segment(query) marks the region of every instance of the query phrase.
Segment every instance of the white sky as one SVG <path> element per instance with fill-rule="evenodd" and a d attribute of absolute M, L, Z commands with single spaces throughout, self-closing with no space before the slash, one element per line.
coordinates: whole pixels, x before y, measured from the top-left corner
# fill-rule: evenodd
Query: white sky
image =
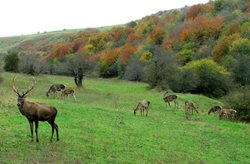
<path fill-rule="evenodd" d="M 0 36 L 9 36 L 27 34 L 31 34 L 39 32 L 60 30 L 65 29 L 85 28 L 92 27 L 97 27 L 127 23 L 133 20 L 141 19 L 143 17 L 155 13 L 159 11 L 183 7 L 187 5 L 190 6 L 194 4 L 209 2 L 206 0 L 2 0 L 0 3 Z"/>

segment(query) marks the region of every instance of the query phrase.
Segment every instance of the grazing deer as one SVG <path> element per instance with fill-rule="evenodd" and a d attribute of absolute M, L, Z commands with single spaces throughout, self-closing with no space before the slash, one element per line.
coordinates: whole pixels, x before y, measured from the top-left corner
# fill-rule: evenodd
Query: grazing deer
<path fill-rule="evenodd" d="M 219 106 L 212 106 L 208 112 L 208 115 L 210 115 L 210 113 L 216 113 L 220 111 L 221 111 L 222 108 Z"/>
<path fill-rule="evenodd" d="M 34 84 L 33 82 L 31 88 L 22 94 L 20 94 L 18 89 L 15 85 L 15 83 L 16 75 L 13 79 L 13 83 L 12 88 L 17 95 L 17 105 L 21 114 L 25 116 L 28 120 L 30 125 L 31 135 L 31 140 L 33 143 L 33 122 L 35 122 L 35 128 L 36 138 L 36 142 L 39 142 L 38 137 L 38 129 L 39 121 L 48 121 L 48 122 L 51 126 L 52 130 L 52 134 L 50 140 L 51 142 L 53 137 L 54 131 L 54 129 L 56 129 L 57 141 L 59 141 L 58 126 L 55 122 L 55 120 L 57 113 L 57 109 L 54 107 L 50 105 L 41 103 L 33 102 L 26 101 L 26 97 L 27 97 L 29 92 L 33 89 L 36 82 L 34 78 Z"/>
<path fill-rule="evenodd" d="M 136 115 L 136 113 L 139 109 L 142 117 L 143 114 L 144 116 L 144 110 L 146 110 L 146 117 L 148 114 L 149 109 L 150 101 L 146 100 L 141 100 L 138 104 L 136 108 L 134 110 L 134 115 Z"/>
<path fill-rule="evenodd" d="M 72 95 L 70 96 L 74 97 L 75 102 L 76 101 L 76 97 L 74 93 L 75 93 L 75 92 L 73 88 L 66 88 L 62 90 L 62 96 L 67 97 L 68 95 Z"/>
<path fill-rule="evenodd" d="M 46 94 L 48 98 L 49 96 L 49 94 L 53 93 L 54 94 L 62 90 L 63 89 L 65 89 L 65 85 L 61 84 L 53 84 L 49 89 L 47 93 Z"/>
<path fill-rule="evenodd" d="M 194 110 L 196 113 L 199 113 L 196 108 L 193 102 L 188 100 L 186 100 L 184 105 L 185 111 L 185 116 L 188 121 L 189 118 L 188 117 L 189 113 L 192 113 L 192 115 Z"/>
<path fill-rule="evenodd" d="M 235 113 L 236 115 L 237 111 L 233 109 L 222 109 L 221 114 L 219 116 L 220 119 L 224 118 L 232 120 L 235 118 Z"/>
<path fill-rule="evenodd" d="M 163 97 L 163 99 L 167 104 L 168 102 L 169 107 L 171 107 L 170 102 L 172 102 L 173 101 L 175 105 L 175 108 L 178 108 L 178 104 L 177 99 L 178 97 L 175 95 L 168 95 L 168 92 L 166 92 Z"/>

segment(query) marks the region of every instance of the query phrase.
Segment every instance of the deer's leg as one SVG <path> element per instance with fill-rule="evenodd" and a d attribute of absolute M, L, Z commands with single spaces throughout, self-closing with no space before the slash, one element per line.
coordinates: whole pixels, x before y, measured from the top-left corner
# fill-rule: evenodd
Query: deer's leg
<path fill-rule="evenodd" d="M 185 108 L 185 117 L 188 121 L 189 119 L 188 114 L 188 110 L 189 109 Z"/>
<path fill-rule="evenodd" d="M 33 142 L 33 121 L 29 121 L 31 134 L 31 142 Z"/>
<path fill-rule="evenodd" d="M 148 116 L 148 111 L 149 109 L 147 107 L 146 112 L 146 116 Z"/>
<path fill-rule="evenodd" d="M 74 93 L 71 95 L 73 96 L 75 101 L 76 101 L 76 97 Z"/>
<path fill-rule="evenodd" d="M 57 140 L 58 142 L 59 140 L 59 135 L 58 126 L 54 121 L 54 126 L 56 130 Z"/>
<path fill-rule="evenodd" d="M 171 106 L 169 101 L 168 100 L 167 102 L 169 106 L 170 108 Z"/>
<path fill-rule="evenodd" d="M 39 142 L 38 137 L 38 125 L 39 125 L 38 121 L 35 121 L 35 126 L 36 138 L 36 142 Z"/>
<path fill-rule="evenodd" d="M 53 138 L 55 125 L 54 124 L 54 120 L 50 120 L 48 121 L 51 126 L 52 132 L 50 142 L 51 140 L 51 143 Z"/>
<path fill-rule="evenodd" d="M 194 108 L 197 114 L 198 113 L 199 113 L 197 109 L 195 108 Z"/>

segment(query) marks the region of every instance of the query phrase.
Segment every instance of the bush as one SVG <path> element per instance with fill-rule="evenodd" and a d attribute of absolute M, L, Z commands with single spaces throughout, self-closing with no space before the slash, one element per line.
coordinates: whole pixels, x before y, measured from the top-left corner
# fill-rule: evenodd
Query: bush
<path fill-rule="evenodd" d="M 20 72 L 33 75 L 39 75 L 37 74 L 48 72 L 44 69 L 46 69 L 46 65 L 45 64 L 40 58 L 30 55 L 23 55 L 20 62 L 19 68 Z"/>
<path fill-rule="evenodd" d="M 180 69 L 176 75 L 173 81 L 170 81 L 169 84 L 170 88 L 175 92 L 185 92 L 183 93 L 191 92 L 195 92 L 196 87 L 197 87 L 200 82 L 199 83 L 199 78 L 196 73 L 192 70 L 188 70 Z"/>
<path fill-rule="evenodd" d="M 131 81 L 142 81 L 144 78 L 143 63 L 139 61 L 135 60 L 136 61 L 131 61 L 127 67 L 126 72 L 125 70 L 124 78 Z"/>
<path fill-rule="evenodd" d="M 173 57 L 173 54 L 170 52 L 166 52 L 158 47 L 151 47 L 151 49 L 149 50 L 153 55 L 152 59 L 150 60 L 148 65 L 145 68 L 145 78 L 146 80 L 149 84 L 151 88 L 155 88 L 156 87 L 160 89 L 168 89 L 169 82 L 173 81 L 173 77 L 174 78 L 177 71 L 177 66 L 176 62 Z"/>
<path fill-rule="evenodd" d="M 14 72 L 18 72 L 19 59 L 18 54 L 17 52 L 11 52 L 9 51 L 7 55 L 4 59 L 5 63 L 4 65 L 4 69 L 5 71 Z"/>
<path fill-rule="evenodd" d="M 250 86 L 244 86 L 240 88 L 239 89 L 232 92 L 227 96 L 224 99 L 225 104 L 229 107 L 232 108 L 234 108 L 238 112 L 236 117 L 240 120 L 243 121 L 250 122 L 250 90 Z"/>
<path fill-rule="evenodd" d="M 229 91 L 230 86 L 231 82 L 229 76 L 230 74 L 223 68 L 225 67 L 220 66 L 212 60 L 208 59 L 201 59 L 203 60 L 199 60 L 191 62 L 181 68 L 181 71 L 185 72 L 184 73 L 184 75 L 180 77 L 184 78 L 181 80 L 185 80 L 189 78 L 188 82 L 186 82 L 190 85 L 181 84 L 185 86 L 180 87 L 178 88 L 182 88 L 181 92 L 190 91 L 191 91 L 195 93 L 201 93 L 206 95 L 209 96 L 217 97 L 222 96 L 228 93 Z M 187 73 L 192 74 L 190 73 L 195 74 L 190 77 L 188 77 Z M 193 82 L 193 84 L 189 84 Z"/>
<path fill-rule="evenodd" d="M 250 41 L 249 39 L 241 38 L 232 43 L 232 45 L 230 48 L 229 53 L 231 57 L 232 55 L 232 61 L 230 65 L 230 70 L 232 71 L 235 82 L 239 83 L 242 85 L 249 85 L 250 83 L 250 71 L 249 67 L 250 63 Z"/>

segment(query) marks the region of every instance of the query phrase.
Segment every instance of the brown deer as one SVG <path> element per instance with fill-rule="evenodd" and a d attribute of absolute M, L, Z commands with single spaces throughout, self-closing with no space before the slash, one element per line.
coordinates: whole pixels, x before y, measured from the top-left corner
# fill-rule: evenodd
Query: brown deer
<path fill-rule="evenodd" d="M 50 105 L 41 103 L 33 102 L 26 101 L 26 97 L 27 97 L 29 92 L 33 89 L 36 82 L 34 78 L 34 84 L 33 82 L 31 88 L 21 94 L 20 94 L 18 89 L 15 85 L 15 81 L 16 77 L 15 75 L 13 79 L 13 83 L 12 87 L 14 91 L 17 95 L 17 105 L 21 114 L 25 116 L 28 120 L 30 125 L 31 135 L 31 140 L 33 143 L 33 124 L 35 121 L 35 128 L 36 138 L 36 142 L 39 142 L 38 135 L 38 129 L 39 121 L 48 121 L 48 122 L 51 126 L 52 130 L 52 134 L 50 140 L 51 142 L 53 137 L 54 131 L 54 129 L 56 129 L 57 141 L 59 141 L 58 126 L 55 122 L 55 120 L 57 113 L 57 109 L 54 107 Z"/>
<path fill-rule="evenodd" d="M 219 106 L 212 106 L 208 112 L 208 116 L 209 115 L 212 113 L 216 113 L 222 110 L 223 109 Z"/>
<path fill-rule="evenodd" d="M 172 102 L 173 101 L 175 105 L 175 108 L 178 108 L 178 104 L 177 99 L 178 97 L 175 95 L 168 95 L 168 92 L 166 92 L 163 97 L 163 99 L 167 104 L 168 102 L 169 107 L 171 107 L 170 102 Z"/>
<path fill-rule="evenodd" d="M 75 92 L 73 88 L 66 88 L 62 90 L 62 96 L 67 97 L 69 95 L 73 97 L 76 102 L 76 99 Z"/>
<path fill-rule="evenodd" d="M 65 89 L 65 85 L 61 84 L 55 84 L 51 85 L 51 86 L 46 94 L 47 96 L 48 98 L 51 93 L 53 93 L 54 94 L 64 89 Z"/>
<path fill-rule="evenodd" d="M 187 120 L 189 119 L 188 116 L 191 112 L 193 115 L 193 111 L 197 112 L 195 113 L 199 113 L 194 104 L 192 101 L 186 100 L 184 104 L 185 114 L 185 116 Z"/>
<path fill-rule="evenodd" d="M 235 117 L 235 113 L 236 115 L 237 111 L 233 109 L 222 109 L 220 116 L 219 114 L 219 119 L 225 118 L 231 120 L 233 120 Z"/>
<path fill-rule="evenodd" d="M 134 110 L 134 115 L 136 115 L 136 113 L 139 109 L 142 117 L 143 114 L 144 116 L 144 109 L 146 112 L 146 116 L 148 116 L 149 107 L 150 103 L 150 101 L 146 100 L 141 100 L 138 104 L 137 106 Z"/>

